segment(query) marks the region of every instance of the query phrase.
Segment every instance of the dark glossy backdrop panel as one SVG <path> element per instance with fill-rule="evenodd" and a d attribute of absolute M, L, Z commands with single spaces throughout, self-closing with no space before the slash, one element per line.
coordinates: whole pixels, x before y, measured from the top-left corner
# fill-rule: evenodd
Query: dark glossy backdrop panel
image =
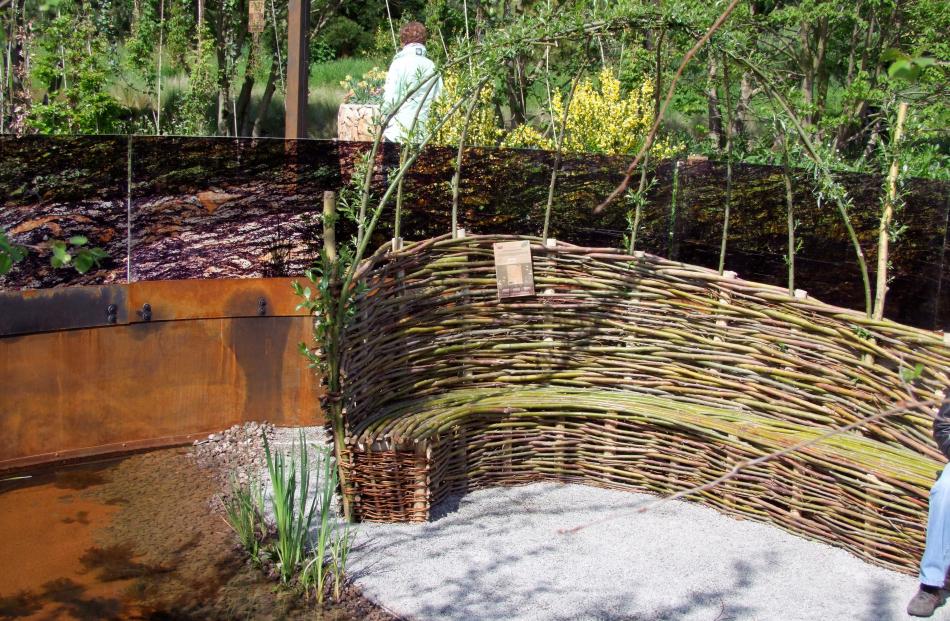
<path fill-rule="evenodd" d="M 946 269 L 944 246 L 948 213 L 947 208 L 948 184 L 926 180 L 914 180 L 907 186 L 903 205 L 895 220 L 903 231 L 890 248 L 890 284 L 886 307 L 888 316 L 904 323 L 930 328 L 950 327 L 950 308 L 945 299 L 947 290 L 940 287 L 941 272 Z M 787 250 L 787 209 L 780 167 L 737 165 L 734 170 L 735 181 L 725 266 L 744 278 L 784 286 L 788 283 Z M 795 258 L 795 286 L 826 302 L 863 310 L 865 303 L 860 273 L 853 246 L 835 204 L 816 199 L 813 178 L 799 170 L 793 175 L 794 211 L 798 249 Z M 682 214 L 677 227 L 677 259 L 717 268 L 725 203 L 725 164 L 712 162 L 696 162 L 686 167 L 681 206 Z M 874 287 L 877 253 L 877 229 L 880 216 L 882 179 L 871 175 L 843 174 L 838 177 L 852 199 L 851 218 L 865 256 Z"/>
<path fill-rule="evenodd" d="M 0 289 L 44 288 L 72 284 L 92 285 L 125 282 L 127 274 L 127 186 L 128 140 L 125 136 L 83 137 L 54 137 L 32 136 L 20 138 L 0 136 L 0 226 L 15 243 L 29 248 L 29 256 L 4 276 L 0 276 Z M 100 268 L 81 275 L 70 269 L 55 270 L 50 265 L 49 243 L 76 235 L 86 235 L 90 245 L 104 249 L 109 255 Z"/>
<path fill-rule="evenodd" d="M 903 194 L 904 204 L 896 219 L 903 232 L 890 249 L 891 281 L 886 309 L 891 319 L 930 329 L 950 328 L 950 255 L 947 251 L 950 184 L 916 178 L 908 182 Z M 637 235 L 637 249 L 713 268 L 718 266 L 726 193 L 724 164 L 701 159 L 680 162 L 674 202 L 674 163 L 662 161 L 656 169 Z M 540 234 L 554 154 L 534 151 L 471 150 L 465 155 L 460 196 L 460 225 L 475 233 Z M 785 286 L 788 282 L 787 253 L 787 210 L 781 168 L 761 165 L 735 165 L 726 266 L 744 278 Z M 798 245 L 795 286 L 826 302 L 863 310 L 864 294 L 854 250 L 835 204 L 817 199 L 812 176 L 801 170 L 793 173 L 794 213 Z M 626 213 L 633 207 L 625 198 L 608 207 L 602 215 L 593 215 L 593 208 L 620 182 L 627 158 L 568 154 L 559 173 L 553 205 L 551 236 L 581 245 L 619 246 L 627 231 Z M 407 183 L 402 236 L 417 239 L 449 231 L 454 150 L 434 149 L 421 156 Z M 868 264 L 873 285 L 877 248 L 877 229 L 881 206 L 882 178 L 872 175 L 842 174 L 838 177 L 852 199 L 851 217 Z M 389 227 L 379 233 L 380 242 L 392 233 Z"/>
<path fill-rule="evenodd" d="M 131 280 L 274 277 L 298 274 L 312 264 L 319 251 L 318 230 L 323 191 L 341 187 L 339 158 L 334 142 L 198 138 L 137 138 L 133 139 L 132 191 Z"/>
<path fill-rule="evenodd" d="M 0 223 L 17 242 L 38 248 L 0 284 L 9 289 L 120 282 L 125 280 L 126 257 L 131 256 L 131 281 L 299 275 L 318 255 L 322 191 L 339 189 L 351 180 L 357 162 L 370 151 L 368 143 L 157 137 L 123 137 L 0 139 L 3 201 Z M 892 248 L 892 276 L 887 311 L 890 318 L 926 328 L 950 328 L 950 184 L 917 179 L 907 182 L 904 207 L 897 218 L 904 231 Z M 717 266 L 725 195 L 725 170 L 722 163 L 693 159 L 680 163 L 675 202 L 673 162 L 658 164 L 637 235 L 637 249 L 711 267 Z M 466 149 L 460 193 L 459 225 L 475 233 L 540 234 L 554 156 L 548 151 Z M 726 267 L 746 278 L 782 285 L 787 283 L 785 190 L 778 167 L 736 164 Z M 794 172 L 795 215 L 800 249 L 796 257 L 796 286 L 829 303 L 863 309 L 864 297 L 853 251 L 834 204 L 816 200 L 808 173 Z M 621 180 L 627 157 L 565 155 L 554 196 L 551 236 L 580 245 L 617 246 L 623 243 L 631 203 L 623 198 L 598 216 L 592 210 Z M 405 179 L 402 237 L 415 240 L 449 232 L 455 148 L 428 148 Z M 853 200 L 852 217 L 873 274 L 882 182 L 877 176 L 845 174 L 839 176 Z M 76 233 L 84 234 L 111 254 L 105 267 L 82 277 L 71 270 L 50 270 L 42 244 Z M 387 187 L 387 175 L 398 165 L 398 146 L 386 144 L 374 163 L 373 194 L 379 198 Z M 131 252 L 126 252 L 126 209 L 129 156 L 131 160 Z M 373 240 L 381 244 L 393 235 L 391 203 Z M 342 219 L 338 238 L 347 240 L 355 225 Z"/>

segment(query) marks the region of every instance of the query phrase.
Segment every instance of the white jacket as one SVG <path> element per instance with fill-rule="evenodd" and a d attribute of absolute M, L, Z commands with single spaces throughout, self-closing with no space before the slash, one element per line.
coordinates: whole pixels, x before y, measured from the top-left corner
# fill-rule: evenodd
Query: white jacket
<path fill-rule="evenodd" d="M 434 63 L 426 57 L 425 46 L 417 43 L 410 43 L 396 54 L 389 68 L 384 88 L 382 112 L 384 117 L 403 100 L 411 89 L 424 82 L 400 107 L 384 131 L 385 139 L 394 142 L 404 142 L 408 136 L 417 112 L 419 110 L 413 142 L 419 142 L 427 121 L 429 108 L 442 89 L 442 79 L 437 74 Z M 435 75 L 435 83 L 430 90 L 430 82 L 425 80 Z"/>

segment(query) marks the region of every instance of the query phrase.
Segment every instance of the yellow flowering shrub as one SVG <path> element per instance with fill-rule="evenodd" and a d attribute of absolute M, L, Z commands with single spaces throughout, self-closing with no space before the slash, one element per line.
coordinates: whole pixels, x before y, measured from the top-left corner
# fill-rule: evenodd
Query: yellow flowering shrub
<path fill-rule="evenodd" d="M 493 146 L 498 143 L 501 132 L 493 103 L 494 90 L 489 83 L 480 91 L 478 103 L 472 113 L 465 139 L 466 145 L 475 146 Z M 428 123 L 431 129 L 440 122 L 457 100 L 464 87 L 457 72 L 449 72 L 443 76 L 443 88 L 438 98 L 433 102 L 429 115 Z M 464 124 L 468 104 L 466 101 L 433 136 L 432 143 L 439 145 L 458 145 Z"/>
<path fill-rule="evenodd" d="M 368 104 L 381 105 L 387 72 L 378 67 L 374 67 L 358 79 L 348 74 L 339 84 L 345 90 L 343 103 Z"/>
<path fill-rule="evenodd" d="M 652 121 L 654 85 L 651 79 L 624 95 L 619 81 L 609 69 L 605 68 L 599 73 L 597 86 L 590 78 L 586 78 L 577 85 L 567 114 L 564 138 L 562 147 L 565 152 L 587 152 L 611 154 L 630 154 L 638 149 L 649 131 Z M 507 134 L 502 146 L 553 149 L 555 144 L 553 139 L 532 128 L 522 126 Z M 674 155 L 681 147 L 667 139 L 661 138 L 656 140 L 651 151 L 653 157 L 660 159 Z M 564 97 L 557 91 L 551 100 L 555 123 L 559 124 L 564 117 Z"/>
<path fill-rule="evenodd" d="M 501 146 L 508 148 L 529 148 L 549 150 L 555 149 L 555 141 L 532 126 L 527 124 L 523 124 L 516 127 L 507 134 L 502 141 Z"/>

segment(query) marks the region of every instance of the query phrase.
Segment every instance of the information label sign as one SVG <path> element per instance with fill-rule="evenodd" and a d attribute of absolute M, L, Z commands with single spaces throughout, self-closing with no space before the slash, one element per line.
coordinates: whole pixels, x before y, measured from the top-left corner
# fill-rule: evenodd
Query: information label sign
<path fill-rule="evenodd" d="M 534 296 L 535 292 L 530 243 L 526 241 L 501 242 L 493 244 L 497 286 L 499 299 L 517 297 Z"/>

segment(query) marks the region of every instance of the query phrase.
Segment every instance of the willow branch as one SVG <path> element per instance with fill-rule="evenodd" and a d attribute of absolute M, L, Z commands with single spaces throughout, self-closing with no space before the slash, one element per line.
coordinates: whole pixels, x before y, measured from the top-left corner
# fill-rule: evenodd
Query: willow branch
<path fill-rule="evenodd" d="M 474 94 L 466 112 L 462 128 L 460 134 L 456 162 L 456 169 L 452 181 L 451 233 L 453 238 L 457 238 L 458 228 L 458 212 L 460 192 L 460 186 L 464 147 L 472 115 L 479 101 L 481 93 L 482 87 L 479 87 Z"/>
<path fill-rule="evenodd" d="M 672 79 L 661 107 L 656 117 L 646 140 L 633 161 L 628 167 L 623 180 L 600 205 L 594 209 L 594 214 L 599 214 L 628 188 L 632 179 L 633 175 L 644 156 L 653 146 L 664 114 L 673 96 L 678 82 L 686 66 L 696 54 L 709 40 L 728 18 L 738 5 L 741 0 L 732 0 L 723 12 L 706 32 L 687 53 L 680 64 Z"/>
<path fill-rule="evenodd" d="M 590 527 L 611 521 L 635 513 L 643 513 L 668 502 L 709 491 L 715 487 L 735 478 L 744 471 L 756 466 L 808 448 L 832 437 L 855 430 L 882 419 L 909 411 L 916 408 L 930 408 L 941 403 L 937 398 L 925 401 L 913 400 L 899 402 L 892 408 L 860 419 L 850 424 L 835 428 L 811 439 L 797 443 L 780 450 L 735 464 L 731 469 L 722 475 L 702 485 L 694 486 L 657 498 L 648 499 L 634 504 L 630 512 L 619 513 L 591 522 L 571 528 L 559 529 L 559 534 L 573 534 Z"/>
<path fill-rule="evenodd" d="M 588 63 L 584 62 L 573 79 L 570 91 L 568 95 L 562 115 L 560 133 L 557 137 L 555 159 L 550 179 L 546 204 L 542 235 L 542 239 L 548 239 L 550 224 L 550 220 L 553 203 L 554 194 L 558 172 L 562 162 L 563 154 L 563 144 L 566 132 L 566 126 L 570 109 L 576 89 L 584 70 L 585 70 Z M 554 119 L 552 117 L 552 127 L 554 123 Z"/>

